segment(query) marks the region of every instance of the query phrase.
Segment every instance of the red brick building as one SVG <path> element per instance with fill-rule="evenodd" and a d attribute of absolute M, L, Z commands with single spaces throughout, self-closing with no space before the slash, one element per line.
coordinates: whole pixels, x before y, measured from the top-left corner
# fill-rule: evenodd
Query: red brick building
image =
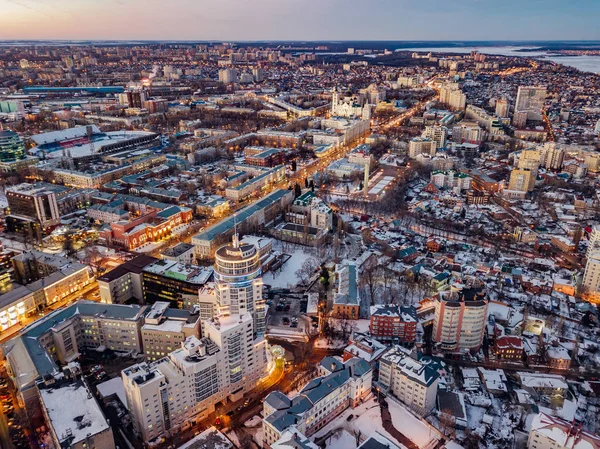
<path fill-rule="evenodd" d="M 105 239 L 107 243 L 125 248 L 131 250 L 139 247 L 146 243 L 156 242 L 171 235 L 173 228 L 191 221 L 193 214 L 191 209 L 185 207 L 173 206 L 161 211 L 154 211 L 133 220 L 111 223 L 109 227 L 99 232 L 100 237 Z"/>
<path fill-rule="evenodd" d="M 417 321 L 418 322 L 416 310 L 412 305 L 408 307 L 393 305 L 380 305 L 371 307 L 370 328 L 371 335 L 378 340 L 388 341 L 392 341 L 405 344 L 414 344 L 416 341 Z"/>
<path fill-rule="evenodd" d="M 502 336 L 495 339 L 494 350 L 496 358 L 514 362 L 520 362 L 523 360 L 524 350 L 523 342 L 521 337 L 513 336 Z"/>

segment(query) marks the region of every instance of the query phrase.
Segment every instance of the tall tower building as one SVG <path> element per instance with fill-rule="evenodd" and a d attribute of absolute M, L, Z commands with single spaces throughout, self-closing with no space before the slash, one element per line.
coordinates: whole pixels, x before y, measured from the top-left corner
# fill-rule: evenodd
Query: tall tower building
<path fill-rule="evenodd" d="M 122 378 L 134 426 L 146 441 L 179 432 L 186 424 L 199 422 L 215 411 L 217 402 L 237 401 L 254 388 L 267 373 L 267 344 L 264 338 L 265 324 L 265 305 L 262 296 L 261 266 L 258 248 L 253 244 L 240 243 L 236 232 L 231 243 L 220 247 L 215 253 L 215 296 L 218 314 L 202 323 L 202 340 L 192 335 L 181 344 L 181 348 L 154 362 L 138 364 L 122 371 Z"/>
<path fill-rule="evenodd" d="M 502 98 L 498 100 L 497 100 L 495 108 L 495 113 L 498 117 L 505 118 L 509 116 L 509 104 L 507 99 L 506 98 Z"/>
<path fill-rule="evenodd" d="M 542 113 L 544 102 L 547 92 L 545 87 L 519 86 L 517 96 L 514 113 L 516 114 L 520 112 L 527 112 L 527 120 L 540 121 L 542 120 Z"/>
<path fill-rule="evenodd" d="M 262 273 L 258 249 L 253 244 L 240 244 L 237 232 L 233 237 L 232 243 L 221 247 L 215 252 L 215 264 L 214 269 L 216 284 L 216 297 L 219 316 L 251 314 L 253 319 L 253 332 L 255 336 L 263 336 L 265 329 L 265 304 L 262 294 Z"/>
<path fill-rule="evenodd" d="M 537 170 L 534 170 L 522 168 L 518 168 L 511 171 L 508 190 L 520 192 L 529 192 L 533 191 L 537 174 Z"/>
<path fill-rule="evenodd" d="M 447 292 L 439 293 L 435 301 L 435 312 L 433 332 L 433 339 L 444 351 L 456 351 L 479 350 L 483 340 L 488 301 L 478 289 L 468 287 L 459 292 Z"/>
<path fill-rule="evenodd" d="M 582 288 L 585 293 L 597 296 L 600 292 L 600 251 L 594 247 L 590 250 L 588 250 L 586 267 L 585 268 L 582 284 Z"/>

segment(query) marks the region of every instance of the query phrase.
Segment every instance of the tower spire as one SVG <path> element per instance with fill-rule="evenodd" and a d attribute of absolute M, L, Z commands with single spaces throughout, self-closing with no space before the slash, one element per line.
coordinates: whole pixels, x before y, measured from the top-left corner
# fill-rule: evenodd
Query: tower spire
<path fill-rule="evenodd" d="M 234 234 L 232 240 L 232 244 L 233 248 L 239 248 L 239 236 L 237 230 L 237 215 L 238 214 L 234 213 Z"/>

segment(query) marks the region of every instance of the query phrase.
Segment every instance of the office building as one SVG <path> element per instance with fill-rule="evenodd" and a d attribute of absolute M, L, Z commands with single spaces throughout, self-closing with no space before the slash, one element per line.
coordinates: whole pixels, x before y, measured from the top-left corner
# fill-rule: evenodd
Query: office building
<path fill-rule="evenodd" d="M 482 343 L 484 334 L 487 306 L 488 302 L 480 288 L 465 287 L 460 291 L 451 291 L 439 292 L 435 299 L 435 313 L 433 331 L 433 341 L 439 345 L 442 350 L 453 352 L 462 352 L 470 350 L 478 350 Z"/>
<path fill-rule="evenodd" d="M 382 356 L 379 363 L 379 378 L 378 383 L 385 392 L 396 397 L 417 414 L 421 416 L 427 416 L 435 406 L 436 402 L 439 374 L 434 368 L 419 360 L 416 351 L 411 351 L 400 346 L 395 346 Z"/>
<path fill-rule="evenodd" d="M 65 365 L 77 358 L 82 351 L 104 350 L 108 349 L 118 352 L 142 353 L 142 345 L 140 330 L 144 321 L 145 307 L 130 305 L 111 305 L 81 300 L 69 306 L 50 313 L 24 329 L 20 334 L 2 345 L 2 351 L 6 358 L 7 371 L 15 386 L 20 405 L 24 407 L 32 418 L 41 411 L 37 389 L 37 381 L 62 375 L 58 365 Z"/>
<path fill-rule="evenodd" d="M 542 113 L 547 92 L 545 87 L 534 86 L 519 86 L 514 111 L 515 115 L 522 112 L 526 112 L 526 120 L 537 121 L 542 121 Z"/>
<path fill-rule="evenodd" d="M 64 190 L 69 190 L 62 187 L 44 183 L 40 183 L 32 184 L 24 183 L 6 189 L 6 197 L 8 202 L 9 214 L 14 221 L 25 220 L 32 220 L 40 224 L 43 229 L 47 229 L 56 226 L 60 223 L 60 214 L 57 199 L 57 194 Z"/>
<path fill-rule="evenodd" d="M 0 130 L 0 162 L 12 162 L 26 158 L 25 146 L 23 140 L 16 132 L 9 130 Z"/>
<path fill-rule="evenodd" d="M 263 198 L 237 211 L 235 216 L 230 216 L 207 228 L 198 234 L 192 237 L 192 243 L 195 247 L 195 257 L 201 259 L 211 257 L 217 247 L 232 237 L 236 222 L 240 229 L 248 229 L 250 233 L 254 230 L 274 224 L 281 215 L 282 211 L 293 201 L 294 195 L 293 191 L 285 189 L 277 189 Z"/>
<path fill-rule="evenodd" d="M 253 331 L 256 336 L 263 335 L 265 331 L 265 304 L 262 293 L 263 284 L 261 275 L 262 269 L 259 250 L 255 245 L 248 243 L 240 243 L 237 233 L 235 233 L 231 244 L 225 245 L 218 249 L 215 254 L 215 261 L 214 270 L 216 286 L 216 298 L 219 316 L 252 314 L 253 320 Z"/>
<path fill-rule="evenodd" d="M 156 302 L 150 308 L 145 317 L 145 322 L 141 329 L 141 334 L 143 350 L 146 360 L 151 361 L 159 359 L 180 348 L 182 343 L 190 336 L 200 337 L 200 315 L 196 312 L 170 308 L 168 302 Z"/>
<path fill-rule="evenodd" d="M 143 292 L 143 268 L 157 261 L 155 258 L 144 255 L 140 255 L 118 266 L 112 270 L 104 274 L 97 279 L 99 287 L 101 302 L 109 304 L 122 304 L 134 299 L 134 302 L 142 303 L 144 299 Z"/>
<path fill-rule="evenodd" d="M 170 303 L 171 307 L 181 309 L 189 310 L 198 304 L 198 293 L 206 284 L 212 280 L 213 272 L 213 268 L 190 265 L 175 261 L 162 259 L 145 266 L 142 270 L 142 277 L 144 301 L 145 304 L 152 304 L 158 301 L 165 301 Z"/>
<path fill-rule="evenodd" d="M 43 382 L 38 385 L 39 396 L 46 425 L 55 447 L 59 448 L 80 449 L 98 448 L 107 449 L 112 449 L 116 447 L 111 426 L 87 384 L 82 380 L 76 380 L 72 382 L 68 380 L 60 380 L 55 383 L 44 384 Z"/>
<path fill-rule="evenodd" d="M 360 304 L 361 299 L 358 288 L 358 269 L 354 263 L 336 264 L 335 274 L 337 281 L 337 289 L 334 295 L 332 316 L 340 318 L 359 320 Z"/>
<path fill-rule="evenodd" d="M 287 436 L 286 432 L 291 430 L 297 431 L 304 440 L 318 431 L 338 416 L 349 407 L 354 408 L 371 393 L 372 379 L 372 368 L 364 360 L 355 357 L 343 362 L 331 357 L 324 357 L 319 366 L 320 377 L 311 380 L 296 396 L 290 398 L 279 391 L 272 392 L 263 400 L 263 427 L 264 437 L 263 442 L 266 447 L 277 447 L 278 442 L 283 441 Z"/>

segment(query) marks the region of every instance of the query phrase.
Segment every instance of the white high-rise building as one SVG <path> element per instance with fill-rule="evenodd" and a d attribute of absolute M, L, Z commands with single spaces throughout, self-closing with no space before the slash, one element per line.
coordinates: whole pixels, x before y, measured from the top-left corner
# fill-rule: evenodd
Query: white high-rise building
<path fill-rule="evenodd" d="M 436 403 L 439 375 L 435 369 L 419 361 L 416 352 L 396 345 L 386 352 L 379 361 L 379 383 L 385 391 L 393 394 L 417 414 L 425 416 L 434 408 Z"/>
<path fill-rule="evenodd" d="M 547 91 L 545 87 L 541 87 L 537 86 L 533 87 L 529 86 L 520 86 L 518 90 L 514 113 L 517 114 L 521 112 L 527 112 L 527 120 L 539 121 L 542 120 L 542 112 Z"/>
<path fill-rule="evenodd" d="M 421 137 L 417 137 L 409 140 L 409 157 L 414 158 L 422 154 L 430 155 L 431 156 L 435 156 L 437 149 L 436 143 L 432 139 Z"/>
<path fill-rule="evenodd" d="M 552 142 L 543 145 L 540 149 L 540 161 L 541 165 L 547 169 L 554 170 L 560 170 L 562 167 L 564 159 L 564 150 L 556 146 L 556 144 Z"/>
<path fill-rule="evenodd" d="M 585 256 L 589 258 L 592 253 L 597 250 L 600 250 L 600 225 L 594 225 L 588 239 L 589 241 L 587 251 Z"/>
<path fill-rule="evenodd" d="M 264 70 L 260 67 L 256 67 L 252 69 L 252 74 L 255 82 L 260 82 L 264 80 Z"/>
<path fill-rule="evenodd" d="M 128 405 L 136 429 L 146 442 L 179 431 L 185 423 L 202 420 L 215 410 L 215 403 L 242 399 L 245 393 L 253 389 L 267 372 L 267 344 L 264 338 L 265 324 L 265 305 L 262 292 L 260 253 L 254 244 L 240 243 L 236 232 L 231 244 L 225 245 L 217 250 L 215 256 L 215 291 L 216 315 L 202 322 L 202 340 L 192 336 L 185 339 L 181 348 L 154 362 L 135 365 L 122 372 Z"/>
<path fill-rule="evenodd" d="M 186 423 L 202 420 L 214 411 L 215 404 L 225 399 L 228 392 L 224 377 L 223 360 L 226 355 L 215 343 L 206 338 L 200 340 L 192 336 L 183 341 L 181 348 L 171 353 L 166 357 L 151 363 L 146 362 L 134 365 L 122 371 L 122 377 L 128 405 L 134 427 L 144 441 L 148 442 L 166 435 L 173 435 Z"/>
<path fill-rule="evenodd" d="M 246 243 L 239 243 L 238 234 L 234 234 L 232 244 L 223 246 L 216 251 L 214 272 L 216 284 L 216 297 L 219 316 L 240 315 L 251 313 L 254 322 L 253 331 L 254 336 L 263 335 L 265 330 L 265 304 L 262 294 L 263 283 L 261 276 L 262 272 L 259 252 L 256 246 Z"/>
<path fill-rule="evenodd" d="M 600 292 L 600 250 L 596 249 L 597 240 L 595 241 L 592 247 L 588 252 L 587 256 L 587 260 L 582 283 L 582 288 L 585 293 L 596 295 Z M 592 245 L 591 241 L 589 245 Z"/>

